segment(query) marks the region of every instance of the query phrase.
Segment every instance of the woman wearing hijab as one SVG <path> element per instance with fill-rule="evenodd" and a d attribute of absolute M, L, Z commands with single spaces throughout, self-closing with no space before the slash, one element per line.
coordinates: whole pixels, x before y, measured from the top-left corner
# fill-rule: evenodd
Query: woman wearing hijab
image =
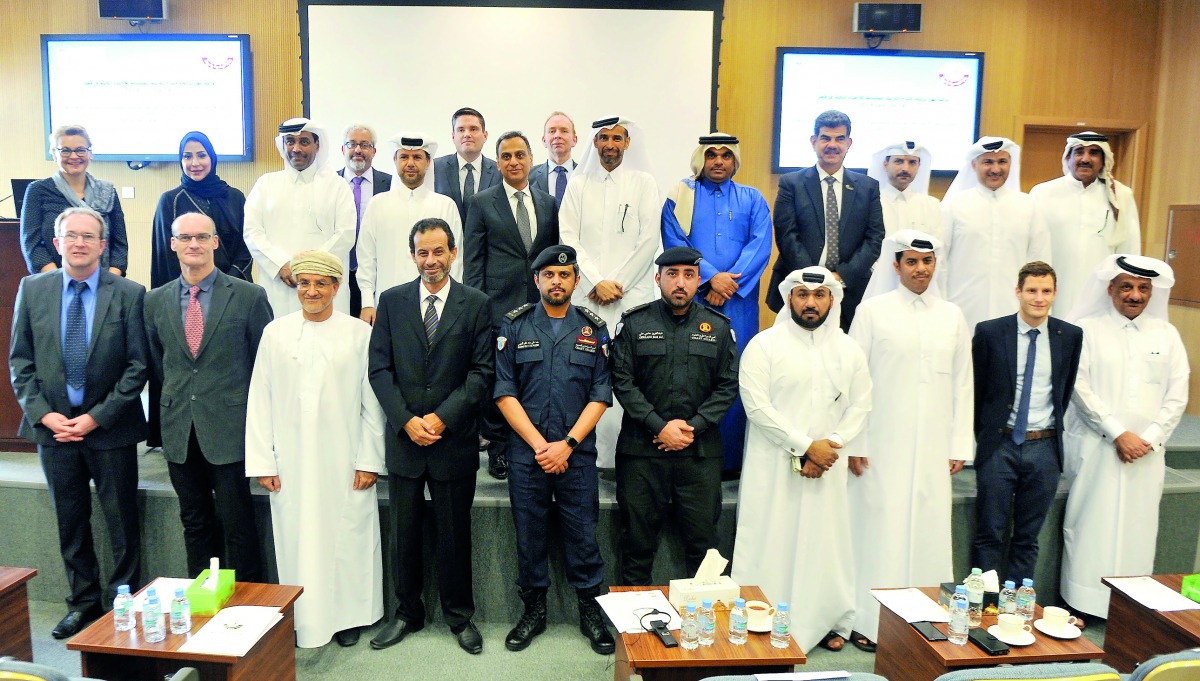
<path fill-rule="evenodd" d="M 95 178 L 86 171 L 92 158 L 90 137 L 82 125 L 63 125 L 50 134 L 50 152 L 60 168 L 51 177 L 31 183 L 26 190 L 20 221 L 23 257 L 31 274 L 61 268 L 61 257 L 54 245 L 54 221 L 62 211 L 71 207 L 88 207 L 100 213 L 107 223 L 107 244 L 99 262 L 114 273 L 123 276 L 128 265 L 128 246 L 123 212 L 113 184 Z"/>
<path fill-rule="evenodd" d="M 245 195 L 219 178 L 217 174 L 218 158 L 209 139 L 204 133 L 193 131 L 185 134 L 181 140 L 179 150 L 182 173 L 180 186 L 166 192 L 160 198 L 156 211 L 152 232 L 151 287 L 155 288 L 180 277 L 180 266 L 176 255 L 171 248 L 171 225 L 178 215 L 196 212 L 203 213 L 215 222 L 219 245 L 214 254 L 216 267 L 230 276 L 250 281 L 251 256 L 242 238 Z"/>

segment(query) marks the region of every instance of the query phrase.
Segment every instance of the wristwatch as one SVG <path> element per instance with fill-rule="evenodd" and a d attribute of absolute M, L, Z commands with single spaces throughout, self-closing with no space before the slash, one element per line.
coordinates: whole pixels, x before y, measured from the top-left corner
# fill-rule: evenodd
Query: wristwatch
<path fill-rule="evenodd" d="M 579 441 L 574 438 L 568 434 L 564 440 L 568 447 L 573 450 L 575 448 L 579 445 Z"/>

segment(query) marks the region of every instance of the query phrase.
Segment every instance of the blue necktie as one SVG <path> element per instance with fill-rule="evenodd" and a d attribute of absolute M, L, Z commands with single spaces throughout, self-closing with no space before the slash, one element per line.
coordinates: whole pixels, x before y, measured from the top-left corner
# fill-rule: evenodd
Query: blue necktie
<path fill-rule="evenodd" d="M 1036 329 L 1031 329 L 1028 333 L 1029 342 L 1023 380 L 1022 392 L 1011 437 L 1014 444 L 1021 445 L 1025 441 L 1028 428 L 1029 411 L 1036 354 L 1036 341 L 1040 331 Z"/>
<path fill-rule="evenodd" d="M 565 168 L 562 166 L 556 166 L 554 170 L 557 174 L 554 193 L 556 203 L 556 207 L 560 207 L 563 196 L 564 196 L 567 182 L 567 174 Z"/>
<path fill-rule="evenodd" d="M 435 305 L 437 298 L 434 294 L 426 297 L 427 307 L 423 318 L 423 322 L 428 342 L 432 345 L 432 340 L 436 332 L 439 320 Z"/>
<path fill-rule="evenodd" d="M 86 377 L 86 362 L 88 343 L 86 332 L 86 322 L 82 298 L 83 293 L 87 290 L 87 281 L 71 281 L 70 285 L 74 292 L 67 313 L 63 353 L 63 361 L 67 384 L 74 388 L 83 388 Z"/>

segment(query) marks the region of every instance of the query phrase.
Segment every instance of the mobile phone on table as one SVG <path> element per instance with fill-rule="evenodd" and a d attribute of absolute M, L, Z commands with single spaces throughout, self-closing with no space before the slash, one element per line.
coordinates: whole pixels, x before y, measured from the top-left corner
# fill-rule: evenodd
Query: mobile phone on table
<path fill-rule="evenodd" d="M 992 635 L 982 628 L 973 628 L 969 630 L 968 637 L 974 644 L 990 655 L 1005 655 L 1010 652 L 1009 646 L 1004 643 Z"/>
<path fill-rule="evenodd" d="M 911 624 L 923 637 L 929 641 L 946 641 L 948 637 L 935 627 L 931 622 L 925 621 L 911 622 Z"/>

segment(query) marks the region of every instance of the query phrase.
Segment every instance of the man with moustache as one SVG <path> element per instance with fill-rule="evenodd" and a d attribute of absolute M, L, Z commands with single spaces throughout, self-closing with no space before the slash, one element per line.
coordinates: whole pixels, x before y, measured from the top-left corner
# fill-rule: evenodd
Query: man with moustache
<path fill-rule="evenodd" d="M 273 320 L 263 331 L 250 384 L 246 425 L 246 476 L 254 478 L 269 494 L 279 582 L 305 587 L 295 607 L 296 646 L 303 648 L 321 647 L 334 638 L 345 648 L 357 644 L 361 627 L 372 625 L 383 616 L 381 543 L 375 482 L 384 471 L 383 414 L 368 379 L 368 347 L 372 328 L 333 308 L 344 273 L 343 261 L 325 251 L 301 251 L 287 264 L 296 281 L 302 310 Z"/>
<path fill-rule="evenodd" d="M 551 114 L 545 122 L 542 142 L 548 153 L 547 162 L 534 166 L 529 176 L 529 182 L 535 187 L 553 196 L 555 201 L 555 211 L 560 206 L 569 180 L 577 164 L 571 157 L 573 149 L 578 141 L 573 121 L 563 112 L 557 111 Z"/>
<path fill-rule="evenodd" d="M 569 246 L 552 246 L 544 250 L 532 265 L 541 295 L 540 303 L 528 303 L 506 314 L 497 339 L 495 397 L 497 406 L 516 435 L 508 449 L 510 497 L 517 539 L 519 593 L 525 610 L 506 638 L 505 647 L 513 652 L 525 649 L 546 627 L 546 599 L 549 586 L 548 542 L 551 511 L 556 509 L 564 547 L 566 579 L 577 592 L 581 631 L 597 654 L 611 654 L 616 648 L 596 599 L 602 592 L 604 566 L 596 536 L 599 508 L 595 426 L 612 399 L 609 366 L 609 338 L 604 319 L 587 309 L 570 304 L 578 277 L 575 250 Z"/>
<path fill-rule="evenodd" d="M 728 318 L 694 301 L 701 277 L 701 252 L 689 247 L 677 246 L 668 249 L 655 260 L 661 299 L 626 311 L 618 325 L 613 346 L 613 391 L 625 408 L 617 446 L 616 491 L 621 527 L 621 584 L 636 586 L 652 585 L 651 570 L 668 509 L 674 508 L 672 523 L 683 537 L 686 574 L 694 574 L 707 552 L 717 544 L 717 524 L 721 508 L 721 472 L 724 454 L 720 425 L 738 393 L 738 354 Z"/>
<path fill-rule="evenodd" d="M 1044 226 L 1034 222 L 1034 201 L 1020 190 L 1020 147 L 1009 139 L 996 137 L 983 137 L 970 148 L 964 165 L 947 191 L 942 203 L 945 257 L 940 267 L 939 283 L 947 300 L 960 307 L 972 331 L 978 322 L 1018 312 L 1018 300 L 1012 295 L 1016 282 L 1016 274 L 1024 263 L 1035 261 L 1052 262 L 1050 238 Z"/>
<path fill-rule="evenodd" d="M 480 192 L 468 202 L 468 218 L 464 235 L 465 251 L 464 283 L 487 294 L 492 303 L 494 327 L 498 330 L 506 312 L 538 300 L 538 292 L 530 265 L 545 248 L 557 244 L 559 237 L 557 209 L 551 196 L 533 186 L 528 178 L 533 157 L 528 139 L 521 132 L 511 131 L 501 135 L 496 144 L 497 165 L 504 179 L 502 183 Z M 507 478 L 507 458 L 504 450 L 508 437 L 508 429 L 497 409 L 485 407 L 484 437 L 490 442 L 488 472 L 495 479 Z"/>
<path fill-rule="evenodd" d="M 391 176 L 372 167 L 373 161 L 376 154 L 376 135 L 371 127 L 361 123 L 354 123 L 346 128 L 343 135 L 342 153 L 345 160 L 345 167 L 337 171 L 338 175 L 344 178 L 350 186 L 357 212 L 356 227 L 356 246 L 366 205 L 373 196 L 389 192 L 391 185 Z M 350 250 L 350 273 L 348 279 L 350 290 L 350 316 L 359 316 L 362 308 L 362 298 L 356 275 L 358 270 L 357 247 Z"/>
<path fill-rule="evenodd" d="M 458 252 L 453 233 L 444 219 L 428 218 L 415 223 L 409 234 L 410 256 L 420 270 L 419 278 L 381 293 L 370 347 L 369 376 L 389 425 L 386 435 L 390 523 L 395 536 L 391 561 L 398 604 L 394 619 L 370 642 L 373 649 L 387 648 L 424 626 L 425 610 L 422 600 L 425 491 L 429 493 L 437 547 L 439 587 L 443 617 L 462 648 L 472 654 L 481 654 L 484 641 L 471 619 L 475 610 L 472 588 L 471 549 L 471 508 L 476 488 L 478 421 L 480 407 L 488 395 L 495 375 L 491 309 L 487 295 L 451 279 L 451 264 Z"/>
<path fill-rule="evenodd" d="M 927 194 L 931 175 L 931 157 L 928 149 L 913 141 L 905 141 L 892 144 L 874 153 L 867 174 L 880 183 L 885 232 L 888 236 L 902 229 L 915 229 L 940 239 L 942 231 L 941 224 L 942 219 L 939 200 Z M 881 258 L 885 260 L 882 266 L 889 267 L 890 254 L 881 253 Z"/>
<path fill-rule="evenodd" d="M 1057 302 L 1061 315 L 1071 310 L 1092 269 L 1108 256 L 1115 253 L 1141 254 L 1141 240 L 1139 213 L 1131 189 L 1114 178 L 1116 159 L 1106 136 L 1091 130 L 1068 136 L 1063 156 L 1063 176 L 1034 186 L 1029 194 L 1035 206 L 1035 220 L 1048 231 L 1059 277 Z"/>
<path fill-rule="evenodd" d="M 301 309 L 300 299 L 295 290 L 297 284 L 288 264 L 297 252 L 313 249 L 327 252 L 345 263 L 349 263 L 349 252 L 354 245 L 357 220 L 352 192 L 346 182 L 325 166 L 330 142 L 323 129 L 306 118 L 293 118 L 281 124 L 275 141 L 277 150 L 287 165 L 283 170 L 265 174 L 258 179 L 247 198 L 245 209 L 244 232 L 246 244 L 258 268 L 257 283 L 265 289 L 275 317 L 281 317 Z M 347 287 L 340 290 L 334 306 L 346 314 L 351 307 Z"/>
<path fill-rule="evenodd" d="M 452 140 L 457 152 L 437 158 L 434 162 L 435 174 L 435 192 L 451 198 L 459 211 L 461 225 L 466 222 L 468 201 L 479 191 L 492 187 L 500 182 L 500 175 L 494 161 L 482 156 L 482 151 L 488 138 L 485 120 L 481 112 L 469 107 L 464 107 L 455 111 L 452 117 Z"/>
<path fill-rule="evenodd" d="M 450 198 L 434 192 L 424 181 L 439 144 L 422 132 L 402 132 L 392 137 L 387 145 L 396 167 L 396 175 L 402 186 L 373 199 L 365 211 L 358 245 L 359 283 L 363 293 L 363 309 L 358 317 L 373 325 L 379 297 L 391 287 L 410 282 L 419 275 L 419 269 L 412 259 L 398 256 L 408 248 L 408 238 L 414 224 L 423 219 L 436 218 L 448 223 L 455 245 L 461 243 L 462 231 L 459 211 Z M 450 276 L 462 280 L 462 265 L 452 258 Z"/>

